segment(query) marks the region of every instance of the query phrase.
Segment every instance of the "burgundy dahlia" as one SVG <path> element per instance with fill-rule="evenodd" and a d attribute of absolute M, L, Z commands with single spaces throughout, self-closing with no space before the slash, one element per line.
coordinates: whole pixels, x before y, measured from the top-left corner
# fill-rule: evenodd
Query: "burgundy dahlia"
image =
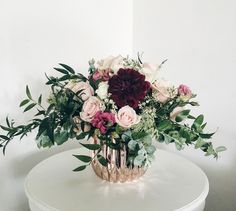
<path fill-rule="evenodd" d="M 118 107 L 122 107 L 126 105 L 128 105 L 133 108 L 137 108 L 140 101 L 142 101 L 145 97 L 147 93 L 147 92 L 150 88 L 150 83 L 146 81 L 145 80 L 145 76 L 139 73 L 139 72 L 132 69 L 123 69 L 121 68 L 117 73 L 117 75 L 112 76 L 108 82 L 109 83 L 109 87 L 108 92 L 111 93 L 111 97 Z"/>

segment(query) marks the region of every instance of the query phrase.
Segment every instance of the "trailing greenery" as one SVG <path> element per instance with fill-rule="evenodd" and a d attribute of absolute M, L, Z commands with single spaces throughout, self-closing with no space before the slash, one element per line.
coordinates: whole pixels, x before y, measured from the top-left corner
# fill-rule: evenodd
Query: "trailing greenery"
<path fill-rule="evenodd" d="M 39 148 L 44 148 L 62 144 L 71 139 L 75 139 L 80 140 L 84 139 L 89 140 L 95 136 L 100 140 L 96 143 L 79 143 L 84 147 L 90 151 L 94 152 L 94 156 L 82 155 L 74 155 L 75 158 L 84 163 L 73 171 L 82 171 L 96 159 L 103 166 L 107 166 L 110 161 L 103 155 L 102 151 L 104 144 L 111 149 L 117 150 L 126 149 L 128 155 L 126 161 L 127 167 L 148 167 L 154 159 L 156 148 L 153 144 L 153 139 L 168 144 L 173 143 L 178 150 L 183 150 L 185 146 L 192 145 L 197 149 L 202 150 L 206 156 L 212 156 L 218 159 L 218 153 L 227 149 L 223 146 L 214 148 L 210 140 L 214 134 L 205 132 L 206 123 L 202 114 L 195 117 L 191 115 L 191 110 L 185 107 L 198 106 L 198 103 L 192 100 L 197 95 L 192 94 L 187 86 L 182 85 L 177 89 L 170 86 L 164 86 L 157 87 L 161 82 L 151 82 L 153 87 L 146 90 L 144 99 L 138 103 L 138 107 L 132 108 L 128 105 L 118 108 L 117 104 L 112 97 L 112 91 L 108 92 L 109 81 L 115 73 L 111 66 L 108 69 L 96 68 L 94 59 L 89 62 L 89 78 L 85 77 L 66 64 L 59 64 L 60 66 L 54 69 L 62 75 L 58 77 L 47 76 L 46 85 L 51 87 L 51 92 L 49 96 L 46 100 L 48 104 L 46 107 L 42 104 L 43 100 L 42 94 L 35 99 L 26 85 L 26 99 L 22 100 L 19 106 L 23 109 L 23 112 L 34 111 L 33 118 L 26 124 L 16 125 L 14 120 L 6 117 L 5 124 L 0 126 L 4 132 L 0 136 L 0 147 L 5 155 L 7 146 L 15 137 L 19 137 L 20 140 L 33 130 L 37 129 L 36 141 Z M 137 60 L 128 58 L 117 58 L 124 68 L 128 68 L 127 72 L 136 71 L 143 73 L 144 65 L 139 56 Z M 90 107 L 87 108 L 88 116 L 83 117 L 86 103 L 92 99 L 99 110 L 90 118 Z M 119 120 L 119 113 L 123 109 L 128 109 L 128 113 L 124 115 L 131 115 L 132 120 L 129 126 L 124 126 L 127 120 Z M 165 102 L 159 95 L 166 97 Z M 91 104 L 91 109 L 95 109 L 94 104 Z M 141 74 L 140 78 L 145 82 Z M 129 83 L 125 80 L 124 84 Z M 112 70 L 110 73 L 106 70 Z M 165 60 L 159 67 L 164 64 Z M 178 113 L 175 109 L 179 109 Z"/>

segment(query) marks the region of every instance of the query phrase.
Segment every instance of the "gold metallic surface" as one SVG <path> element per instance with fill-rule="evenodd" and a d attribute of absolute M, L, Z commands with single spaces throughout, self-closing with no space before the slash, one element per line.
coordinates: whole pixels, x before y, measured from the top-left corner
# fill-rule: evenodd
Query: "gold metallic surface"
<path fill-rule="evenodd" d="M 112 149 L 107 146 L 108 145 L 103 145 L 102 149 L 100 153 L 108 162 L 108 164 L 106 167 L 101 165 L 97 159 L 98 158 L 94 158 L 92 162 L 92 166 L 96 175 L 102 179 L 107 181 L 116 183 L 119 182 L 126 182 L 135 180 L 141 177 L 146 171 L 147 170 L 141 167 L 135 167 L 129 168 L 126 164 L 127 153 L 126 146 L 119 150 Z M 99 140 L 95 137 L 94 136 L 93 143 L 99 143 Z M 94 157 L 97 153 L 97 151 L 93 151 L 92 156 Z"/>

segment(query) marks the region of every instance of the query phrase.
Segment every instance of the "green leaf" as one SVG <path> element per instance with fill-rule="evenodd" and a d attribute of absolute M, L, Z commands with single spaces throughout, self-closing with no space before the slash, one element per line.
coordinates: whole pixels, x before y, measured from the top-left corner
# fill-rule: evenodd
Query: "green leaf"
<path fill-rule="evenodd" d="M 149 146 L 145 148 L 148 154 L 152 154 L 156 151 L 156 147 L 152 145 L 150 146 Z"/>
<path fill-rule="evenodd" d="M 86 169 L 87 165 L 83 165 L 81 166 L 80 166 L 77 168 L 72 171 L 78 172 L 76 171 L 81 171 L 85 169 Z"/>
<path fill-rule="evenodd" d="M 20 107 L 24 106 L 25 105 L 31 101 L 28 99 L 26 99 L 24 100 L 20 103 Z"/>
<path fill-rule="evenodd" d="M 43 148 L 47 147 L 51 147 L 53 144 L 53 143 L 49 137 L 50 136 L 45 135 L 41 135 L 38 140 L 38 147 L 45 147 Z"/>
<path fill-rule="evenodd" d="M 90 150 L 99 150 L 101 148 L 99 144 L 84 144 L 80 143 L 81 145 Z"/>
<path fill-rule="evenodd" d="M 83 162 L 90 162 L 92 159 L 90 156 L 82 155 L 72 155 Z"/>
<path fill-rule="evenodd" d="M 6 131 L 10 131 L 8 132 L 12 131 L 12 129 L 4 126 L 2 125 L 0 125 L 1 128 Z"/>
<path fill-rule="evenodd" d="M 61 77 L 57 80 L 60 81 L 64 81 L 70 79 L 70 76 L 69 75 L 65 75 Z"/>
<path fill-rule="evenodd" d="M 7 136 L 1 135 L 0 134 L 0 139 L 9 140 L 9 138 Z"/>
<path fill-rule="evenodd" d="M 89 133 L 90 132 L 83 132 L 81 133 L 77 136 L 76 137 L 77 140 L 80 140 L 85 138 Z"/>
<path fill-rule="evenodd" d="M 28 97 L 28 98 L 32 100 L 32 98 L 28 85 L 26 87 L 26 93 Z"/>
<path fill-rule="evenodd" d="M 202 130 L 206 127 L 207 123 L 207 122 L 202 125 L 201 126 Z"/>
<path fill-rule="evenodd" d="M 202 127 L 201 126 L 204 120 L 204 116 L 203 115 L 199 115 L 194 121 L 191 127 L 193 129 L 197 132 L 202 132 Z"/>
<path fill-rule="evenodd" d="M 135 166 L 139 166 L 139 167 L 143 165 L 143 160 L 144 162 L 145 158 L 144 156 L 140 154 L 141 155 L 136 156 L 134 159 L 134 164 Z"/>
<path fill-rule="evenodd" d="M 33 108 L 36 104 L 37 103 L 33 103 L 29 105 L 24 109 L 23 113 L 24 112 L 25 112 Z"/>
<path fill-rule="evenodd" d="M 132 133 L 132 137 L 134 141 L 135 140 L 141 139 L 148 135 L 147 133 L 143 132 L 134 132 L 136 133 Z"/>
<path fill-rule="evenodd" d="M 166 130 L 170 128 L 172 128 L 172 124 L 170 120 L 164 120 L 160 122 L 157 128 L 159 130 L 157 131 L 162 131 Z"/>
<path fill-rule="evenodd" d="M 151 145 L 152 141 L 152 136 L 150 135 L 146 135 L 148 136 L 143 137 L 141 141 L 142 141 L 142 143 L 147 145 Z"/>
<path fill-rule="evenodd" d="M 194 116 L 190 115 L 188 115 L 188 118 L 191 119 L 196 119 Z"/>
<path fill-rule="evenodd" d="M 41 105 L 42 99 L 42 94 L 41 94 L 38 99 L 38 104 Z"/>
<path fill-rule="evenodd" d="M 69 135 L 67 131 L 63 131 L 59 133 L 56 133 L 54 137 L 55 141 L 57 144 L 58 145 L 60 145 L 67 141 L 69 137 Z"/>
<path fill-rule="evenodd" d="M 210 139 L 215 133 L 211 133 L 207 134 L 199 133 L 199 136 L 202 138 L 206 139 Z"/>
<path fill-rule="evenodd" d="M 206 143 L 202 138 L 198 138 L 195 145 L 195 149 L 197 149 L 201 147 Z"/>
<path fill-rule="evenodd" d="M 6 120 L 7 126 L 10 127 L 10 124 L 8 116 L 7 115 Z"/>
<path fill-rule="evenodd" d="M 107 161 L 102 155 L 98 154 L 97 157 L 98 160 L 101 165 L 106 166 L 107 166 L 108 162 Z"/>
<path fill-rule="evenodd" d="M 130 140 L 128 143 L 128 147 L 129 149 L 134 151 L 135 150 L 138 143 L 138 142 L 134 140 Z"/>
<path fill-rule="evenodd" d="M 60 65 L 71 73 L 74 74 L 76 72 L 73 70 L 74 69 L 69 66 L 65 64 L 59 63 L 59 65 Z"/>
<path fill-rule="evenodd" d="M 68 75 L 69 74 L 67 70 L 60 68 L 54 68 L 55 70 L 61 73 Z"/>
<path fill-rule="evenodd" d="M 228 149 L 224 146 L 220 146 L 218 147 L 214 150 L 218 153 L 219 152 L 226 151 Z"/>
<path fill-rule="evenodd" d="M 175 119 L 176 122 L 180 122 L 186 119 L 188 116 L 190 112 L 190 110 L 184 110 L 178 114 Z"/>
<path fill-rule="evenodd" d="M 189 104 L 193 106 L 199 106 L 199 103 L 197 102 L 190 102 Z"/>

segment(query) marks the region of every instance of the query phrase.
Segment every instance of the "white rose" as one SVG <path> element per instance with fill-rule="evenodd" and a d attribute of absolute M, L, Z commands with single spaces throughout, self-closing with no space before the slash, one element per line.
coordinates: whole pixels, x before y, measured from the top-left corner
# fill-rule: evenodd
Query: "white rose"
<path fill-rule="evenodd" d="M 142 117 L 138 116 L 133 108 L 127 105 L 119 109 L 118 113 L 115 115 L 115 119 L 118 125 L 119 125 L 124 128 L 129 128 L 134 125 L 139 123 L 141 118 Z"/>
<path fill-rule="evenodd" d="M 112 71 L 111 73 L 113 73 L 111 74 L 117 73 L 118 70 L 123 67 L 123 57 L 119 55 L 120 56 L 114 57 L 115 56 L 110 56 L 104 59 L 97 62 L 98 64 L 98 69 L 101 70 L 106 70 L 108 69 Z"/>
<path fill-rule="evenodd" d="M 79 95 L 84 101 L 88 99 L 90 96 L 94 95 L 94 91 L 92 87 L 90 85 L 88 81 L 84 82 L 83 81 L 77 82 L 73 81 L 69 81 L 69 83 L 64 87 L 69 89 L 75 93 L 76 93 L 81 90 L 83 90 Z"/>
<path fill-rule="evenodd" d="M 143 63 L 142 67 L 140 71 L 141 73 L 145 75 L 146 78 L 145 79 L 151 83 L 155 82 L 157 80 L 158 76 L 159 69 L 159 65 L 152 64 L 148 63 Z"/>
<path fill-rule="evenodd" d="M 100 82 L 98 86 L 98 90 L 97 88 L 96 93 L 98 95 L 100 99 L 103 99 L 107 98 L 108 94 L 108 86 L 109 88 L 108 82 Z"/>
<path fill-rule="evenodd" d="M 159 102 L 164 103 L 170 99 L 176 96 L 177 95 L 177 91 L 171 83 L 167 81 L 163 80 L 158 80 L 154 82 L 156 83 L 152 83 L 153 95 Z"/>

